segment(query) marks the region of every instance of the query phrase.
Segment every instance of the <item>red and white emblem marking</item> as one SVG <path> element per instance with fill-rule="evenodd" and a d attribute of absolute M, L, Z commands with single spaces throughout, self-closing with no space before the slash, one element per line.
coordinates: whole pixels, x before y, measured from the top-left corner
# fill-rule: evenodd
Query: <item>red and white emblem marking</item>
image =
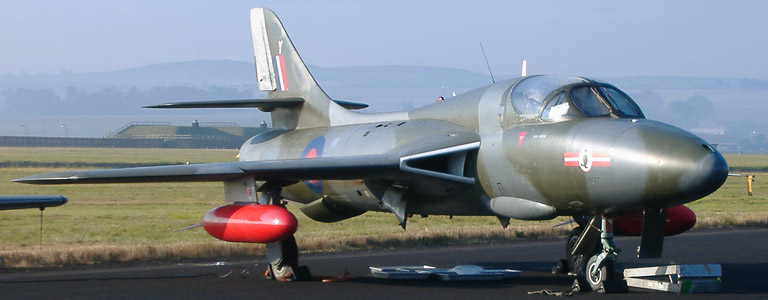
<path fill-rule="evenodd" d="M 563 165 L 567 167 L 579 167 L 584 172 L 588 172 L 594 167 L 603 167 L 610 166 L 611 158 L 609 154 L 603 153 L 594 153 L 589 149 L 585 148 L 579 152 L 565 152 L 563 156 Z"/>
<path fill-rule="evenodd" d="M 525 137 L 527 134 L 527 132 L 519 132 L 518 135 L 518 146 L 521 146 Z"/>
<path fill-rule="evenodd" d="M 287 91 L 287 82 L 286 71 L 283 57 L 282 55 L 278 55 L 273 57 L 273 63 L 275 67 L 275 73 L 277 84 L 277 89 L 281 91 Z"/>

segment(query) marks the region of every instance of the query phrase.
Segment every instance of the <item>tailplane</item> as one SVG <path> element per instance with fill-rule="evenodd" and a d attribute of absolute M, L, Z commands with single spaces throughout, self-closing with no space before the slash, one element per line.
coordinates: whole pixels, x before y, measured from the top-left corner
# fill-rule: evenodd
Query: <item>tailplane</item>
<path fill-rule="evenodd" d="M 349 101 L 333 100 L 321 89 L 301 59 L 277 16 L 271 10 L 264 8 L 253 8 L 250 14 L 258 89 L 269 93 L 266 99 L 211 100 L 207 101 L 175 102 L 149 106 L 145 108 L 239 108 L 254 107 L 271 114 L 273 128 L 287 130 L 347 124 L 358 122 L 370 122 L 392 118 L 392 114 L 385 114 L 372 117 L 366 114 L 355 114 L 349 110 L 365 108 L 369 105 Z M 403 115 L 394 114 L 395 118 L 403 119 Z"/>

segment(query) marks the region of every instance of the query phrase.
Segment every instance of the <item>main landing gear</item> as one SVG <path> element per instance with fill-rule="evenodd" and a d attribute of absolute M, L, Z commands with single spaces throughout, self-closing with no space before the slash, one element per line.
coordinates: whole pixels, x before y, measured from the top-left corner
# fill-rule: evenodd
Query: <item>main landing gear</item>
<path fill-rule="evenodd" d="M 266 244 L 266 256 L 269 264 L 265 273 L 264 277 L 268 279 L 273 279 L 281 281 L 293 281 L 310 280 L 311 276 L 307 267 L 298 265 L 298 247 L 294 235 L 281 241 Z M 261 191 L 258 199 L 258 203 L 263 204 L 270 204 L 286 207 L 280 195 L 280 188 Z"/>
<path fill-rule="evenodd" d="M 297 272 L 300 268 L 298 265 L 298 250 L 295 238 L 291 237 L 281 241 L 266 244 L 266 255 L 269 262 L 265 276 L 268 279 L 273 279 L 283 281 L 287 281 L 300 280 Z"/>
<path fill-rule="evenodd" d="M 575 228 L 571 231 L 566 244 L 566 263 L 571 275 L 575 275 L 577 279 L 574 284 L 578 286 L 579 290 L 587 290 L 587 286 L 593 291 L 604 293 L 613 293 L 625 291 L 627 286 L 614 269 L 614 263 L 620 251 L 613 242 L 613 221 L 611 217 L 605 216 L 595 216 L 588 223 Z"/>

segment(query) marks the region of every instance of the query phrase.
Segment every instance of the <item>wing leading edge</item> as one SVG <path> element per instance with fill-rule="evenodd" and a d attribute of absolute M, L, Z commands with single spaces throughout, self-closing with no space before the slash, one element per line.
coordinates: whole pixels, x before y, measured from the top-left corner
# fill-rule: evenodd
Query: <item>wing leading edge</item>
<path fill-rule="evenodd" d="M 56 172 L 36 174 L 13 180 L 15 182 L 31 184 L 78 184 L 101 183 L 181 182 L 196 181 L 200 182 L 213 181 L 226 181 L 245 176 L 253 176 L 255 180 L 270 180 L 293 181 L 312 179 L 330 180 L 380 178 L 393 177 L 399 169 L 400 162 L 399 157 L 387 155 L 364 155 L 353 157 L 325 157 L 310 159 L 300 159 L 202 164 L 176 165 L 129 168 L 76 171 Z"/>
<path fill-rule="evenodd" d="M 450 189 L 458 187 L 469 187 L 476 183 L 475 177 L 467 177 L 462 173 L 464 160 L 468 152 L 479 148 L 479 141 L 406 155 L 389 153 L 366 155 L 259 161 L 157 166 L 130 168 L 57 172 L 37 174 L 13 180 L 14 182 L 30 184 L 90 184 L 115 183 L 178 182 L 227 182 L 248 176 L 256 181 L 293 182 L 308 180 L 352 180 L 356 179 L 384 181 L 405 186 L 410 186 L 421 190 Z M 435 161 L 444 161 L 449 166 L 453 165 L 459 167 L 435 167 Z"/>

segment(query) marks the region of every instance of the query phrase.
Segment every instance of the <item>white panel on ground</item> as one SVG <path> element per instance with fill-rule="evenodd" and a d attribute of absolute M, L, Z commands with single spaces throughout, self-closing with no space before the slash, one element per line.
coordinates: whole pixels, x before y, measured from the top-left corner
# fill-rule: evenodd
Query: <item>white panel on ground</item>
<path fill-rule="evenodd" d="M 675 265 L 635 268 L 628 268 L 624 270 L 624 276 L 628 286 L 631 287 L 649 289 L 669 292 L 681 294 L 692 293 L 715 293 L 721 291 L 722 279 L 722 272 L 720 264 L 698 264 L 696 265 Z"/>
<path fill-rule="evenodd" d="M 375 267 L 370 267 L 373 277 L 381 279 L 400 280 L 417 280 L 436 279 L 444 281 L 477 281 L 500 280 L 513 278 L 517 278 L 521 275 L 519 270 L 501 269 L 486 269 L 480 266 L 472 265 L 460 265 L 453 268 L 438 268 L 424 265 L 426 266 L 397 266 Z"/>

